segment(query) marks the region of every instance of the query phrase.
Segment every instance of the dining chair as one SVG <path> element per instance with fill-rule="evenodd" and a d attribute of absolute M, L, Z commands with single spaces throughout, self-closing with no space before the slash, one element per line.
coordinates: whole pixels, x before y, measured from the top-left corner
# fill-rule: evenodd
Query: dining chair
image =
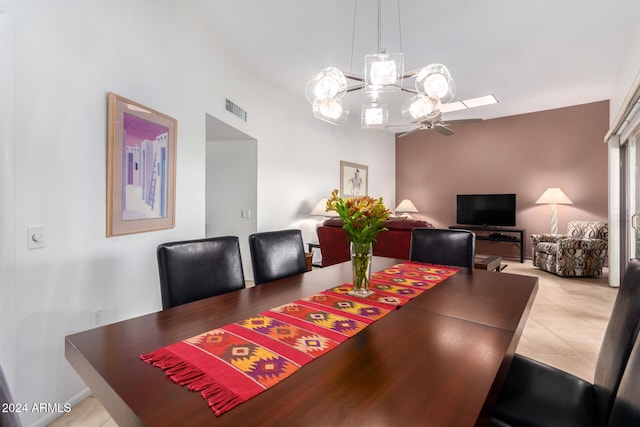
<path fill-rule="evenodd" d="M 522 425 L 546 427 L 555 426 L 571 427 L 576 426 L 618 426 L 622 424 L 608 424 L 612 407 L 624 405 L 623 400 L 614 404 L 622 376 L 634 378 L 625 380 L 627 389 L 624 393 L 639 392 L 640 367 L 636 366 L 640 361 L 635 360 L 633 369 L 628 372 L 626 367 L 637 339 L 640 319 L 640 259 L 632 259 L 626 270 L 615 301 L 610 319 L 604 335 L 595 369 L 594 382 L 590 383 L 569 373 L 518 354 L 514 356 L 496 405 L 491 416 L 490 427 Z M 635 398 L 635 411 L 640 409 L 640 393 Z M 637 383 L 629 386 L 629 381 Z M 635 419 L 639 418 L 637 411 Z"/>
<path fill-rule="evenodd" d="M 301 231 L 296 229 L 283 230 L 256 233 L 249 235 L 249 243 L 255 284 L 258 285 L 289 276 L 306 272 L 307 268 Z"/>
<path fill-rule="evenodd" d="M 162 305 L 164 309 L 244 288 L 245 284 L 238 237 L 234 236 L 223 236 L 195 240 L 179 241 L 160 244 L 157 248 L 157 259 L 159 271 L 162 300 Z"/>
<path fill-rule="evenodd" d="M 635 427 L 640 426 L 640 339 L 636 338 L 635 343 L 623 374 L 608 420 L 607 426 L 612 427 Z"/>
<path fill-rule="evenodd" d="M 420 262 L 444 265 L 463 267 L 472 269 L 474 267 L 475 247 L 475 236 L 471 231 L 456 229 L 448 229 L 426 228 L 421 227 L 412 229 L 410 248 L 410 260 Z"/>
<path fill-rule="evenodd" d="M 3 405 L 0 409 L 0 426 L 5 427 L 20 427 L 21 423 L 17 415 L 17 411 L 13 410 L 10 405 L 15 403 L 13 399 L 1 366 L 0 367 L 0 405 Z"/>

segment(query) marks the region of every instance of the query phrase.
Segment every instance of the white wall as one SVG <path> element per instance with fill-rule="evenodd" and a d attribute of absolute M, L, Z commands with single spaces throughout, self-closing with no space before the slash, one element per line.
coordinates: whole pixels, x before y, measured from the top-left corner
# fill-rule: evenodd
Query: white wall
<path fill-rule="evenodd" d="M 346 160 L 369 165 L 369 192 L 394 204 L 395 159 L 392 134 L 360 132 L 357 126 L 331 127 L 312 118 L 304 98 L 262 83 L 232 58 L 189 0 L 46 0 L 24 2 L 0 15 L 0 80 L 2 121 L 0 247 L 0 328 L 0 359 L 16 401 L 29 403 L 77 401 L 85 395 L 86 387 L 64 359 L 63 336 L 90 328 L 90 310 L 102 307 L 105 323 L 161 309 L 155 254 L 158 242 L 205 236 L 205 116 L 208 112 L 258 139 L 258 231 L 296 226 L 304 229 L 306 241 L 312 240 L 315 221 L 306 216 L 315 203 L 339 185 L 339 160 Z M 176 228 L 170 230 L 105 238 L 107 91 L 113 91 L 178 119 L 177 190 Z M 29 224 L 45 225 L 45 248 L 27 251 L 26 230 Z M 249 112 L 249 122 L 240 123 L 223 108 L 225 94 Z M 21 417 L 25 425 L 41 425 L 59 414 L 26 414 Z"/>
<path fill-rule="evenodd" d="M 206 144 L 206 199 L 205 232 L 206 237 L 230 235 L 237 236 L 239 240 L 243 269 L 245 280 L 254 280 L 248 241 L 248 236 L 257 231 L 257 142 L 253 140 L 214 141 L 210 140 Z M 241 210 L 248 212 L 247 216 L 241 217 Z"/>
<path fill-rule="evenodd" d="M 309 110 L 307 102 L 293 97 L 289 102 L 300 103 L 294 111 L 281 111 L 282 115 L 275 122 L 288 123 L 284 133 L 281 128 L 270 126 L 258 141 L 258 232 L 293 226 L 302 230 L 305 243 L 316 240 L 315 227 L 319 219 L 307 216 L 320 199 L 329 197 L 332 190 L 340 187 L 340 159 L 367 165 L 369 169 L 369 194 L 376 197 L 382 197 L 392 210 L 395 206 L 395 163 L 395 145 L 393 135 L 387 132 L 359 131 L 359 121 L 336 127 L 317 120 L 308 123 Z M 345 127 L 350 127 L 351 133 L 347 136 Z"/>
<path fill-rule="evenodd" d="M 5 9 L 0 2 L 0 65 L 0 117 L 0 362 L 8 382 L 15 383 L 15 373 L 16 355 L 13 349 L 15 347 L 16 333 L 11 327 L 16 311 L 15 297 L 16 291 L 14 284 L 16 263 L 15 246 L 15 175 L 14 128 L 14 22 L 13 15 Z"/>

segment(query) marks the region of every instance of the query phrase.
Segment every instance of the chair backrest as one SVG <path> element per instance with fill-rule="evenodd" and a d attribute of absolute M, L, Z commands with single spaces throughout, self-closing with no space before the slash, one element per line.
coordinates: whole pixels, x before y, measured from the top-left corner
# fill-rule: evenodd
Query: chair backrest
<path fill-rule="evenodd" d="M 322 254 L 322 266 L 325 267 L 350 260 L 350 247 L 348 238 L 346 232 L 342 227 L 326 226 L 321 225 L 316 228 L 319 243 Z"/>
<path fill-rule="evenodd" d="M 410 260 L 414 261 L 437 264 L 463 267 L 470 268 L 474 268 L 475 246 L 475 235 L 468 230 L 452 229 L 420 228 L 414 228 L 411 235 L 410 254 Z"/>
<path fill-rule="evenodd" d="M 567 234 L 571 237 L 576 237 L 592 239 L 597 239 L 608 240 L 608 225 L 607 223 L 592 221 L 571 221 L 568 223 Z"/>
<path fill-rule="evenodd" d="M 640 426 L 640 340 L 636 339 L 626 367 L 619 386 L 608 421 L 607 427 L 635 427 Z"/>
<path fill-rule="evenodd" d="M 171 242 L 158 245 L 157 254 L 163 309 L 232 291 L 244 288 L 245 284 L 238 238 L 235 235 L 194 240 Z"/>
<path fill-rule="evenodd" d="M 296 229 L 285 230 L 255 233 L 249 236 L 249 245 L 251 254 L 255 285 L 258 285 L 278 279 L 306 272 L 307 268 L 301 231 Z"/>
<path fill-rule="evenodd" d="M 611 316 L 604 335 L 596 366 L 594 380 L 594 386 L 598 408 L 598 412 L 601 416 L 601 425 L 604 425 L 610 410 L 624 370 L 638 333 L 638 326 L 640 322 L 640 259 L 632 259 L 625 272 L 613 307 Z"/>

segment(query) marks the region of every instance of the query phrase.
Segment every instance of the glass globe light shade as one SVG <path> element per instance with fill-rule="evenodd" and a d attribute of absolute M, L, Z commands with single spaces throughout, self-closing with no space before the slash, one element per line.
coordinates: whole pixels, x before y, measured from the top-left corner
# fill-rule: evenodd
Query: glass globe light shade
<path fill-rule="evenodd" d="M 361 116 L 361 129 L 384 129 L 387 123 L 388 113 L 388 106 L 385 104 L 379 104 L 375 102 L 362 105 Z"/>
<path fill-rule="evenodd" d="M 341 99 L 335 98 L 331 98 L 323 100 L 316 99 L 313 103 L 312 111 L 314 116 L 319 119 L 334 124 L 341 124 L 348 116 L 348 108 L 342 105 Z"/>
<path fill-rule="evenodd" d="M 415 85 L 419 94 L 434 98 L 442 99 L 449 90 L 449 83 L 451 79 L 450 73 L 446 66 L 439 64 L 430 64 L 422 69 L 417 75 Z"/>
<path fill-rule="evenodd" d="M 435 117 L 439 112 L 440 104 L 439 100 L 420 95 L 415 95 L 404 102 L 402 108 L 402 114 L 405 119 L 406 120 L 411 123 L 416 124 L 428 119 Z"/>
<path fill-rule="evenodd" d="M 440 98 L 440 102 L 444 104 L 450 102 L 455 96 L 457 88 L 457 86 L 453 78 L 450 78 L 449 83 L 449 88 L 446 94 Z"/>
<path fill-rule="evenodd" d="M 401 90 L 402 84 L 402 77 L 404 73 L 403 53 L 379 53 L 373 54 L 365 55 L 365 86 L 364 88 L 366 93 L 377 92 L 396 92 Z"/>
<path fill-rule="evenodd" d="M 306 84 L 305 94 L 308 101 L 312 104 L 316 99 L 320 100 L 324 100 L 332 98 L 339 98 L 345 95 L 347 88 L 347 80 L 343 73 L 338 69 L 334 67 L 327 67 Z"/>

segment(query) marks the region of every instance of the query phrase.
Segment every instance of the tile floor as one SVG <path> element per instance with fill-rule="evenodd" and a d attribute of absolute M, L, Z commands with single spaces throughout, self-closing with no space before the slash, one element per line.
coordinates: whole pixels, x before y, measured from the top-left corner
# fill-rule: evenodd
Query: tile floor
<path fill-rule="evenodd" d="M 617 290 L 607 285 L 607 271 L 602 278 L 582 279 L 578 278 L 568 279 L 558 277 L 533 267 L 529 259 L 524 263 L 506 260 L 505 274 L 521 274 L 539 277 L 539 288 L 535 301 L 518 347 L 517 352 L 572 373 L 589 381 L 593 380 L 595 365 L 601 342 L 617 292 Z M 89 397 L 74 407 L 71 412 L 62 416 L 48 426 L 52 427 L 118 427 L 95 397 Z"/>

